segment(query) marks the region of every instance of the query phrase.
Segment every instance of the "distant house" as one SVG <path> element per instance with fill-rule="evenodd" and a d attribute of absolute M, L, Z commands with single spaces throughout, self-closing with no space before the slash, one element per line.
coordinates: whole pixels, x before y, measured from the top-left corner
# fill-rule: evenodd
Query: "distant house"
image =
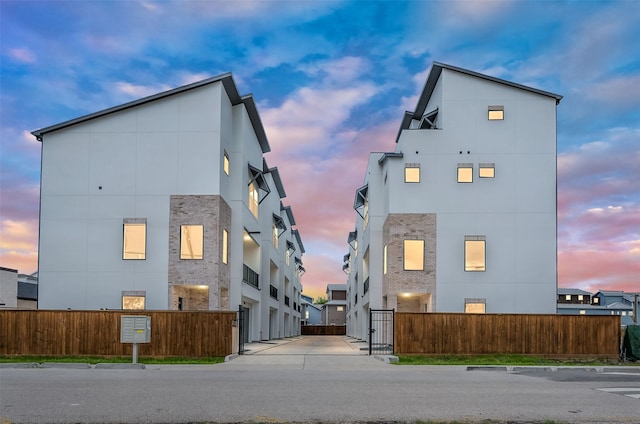
<path fill-rule="evenodd" d="M 301 325 L 320 325 L 322 322 L 322 306 L 313 303 L 313 297 L 301 294 Z"/>
<path fill-rule="evenodd" d="M 18 285 L 17 283 L 18 271 L 10 268 L 0 267 L 0 309 L 15 309 L 17 306 L 17 289 Z"/>
<path fill-rule="evenodd" d="M 18 309 L 37 309 L 38 293 L 38 271 L 31 274 L 18 274 L 17 289 L 17 305 Z"/>
<path fill-rule="evenodd" d="M 326 293 L 328 301 L 322 305 L 322 323 L 325 325 L 346 325 L 347 284 L 328 284 Z"/>
<path fill-rule="evenodd" d="M 558 288 L 557 305 L 557 313 L 565 315 L 617 315 L 621 317 L 621 325 L 633 325 L 635 316 L 638 309 L 638 301 L 634 296 L 640 297 L 640 293 L 627 293 L 620 291 L 599 291 L 595 295 L 589 292 L 583 290 L 570 288 Z M 634 298 L 636 303 L 635 311 L 634 308 Z"/>
<path fill-rule="evenodd" d="M 583 290 L 571 288 L 558 288 L 557 295 L 557 304 L 585 304 L 589 305 L 591 302 L 592 294 L 589 292 Z"/>

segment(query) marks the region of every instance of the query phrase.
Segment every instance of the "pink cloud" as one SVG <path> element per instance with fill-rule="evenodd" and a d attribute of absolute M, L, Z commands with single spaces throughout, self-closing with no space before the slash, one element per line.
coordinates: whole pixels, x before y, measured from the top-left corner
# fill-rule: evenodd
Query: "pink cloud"
<path fill-rule="evenodd" d="M 37 62 L 37 58 L 34 52 L 27 48 L 16 48 L 9 50 L 9 56 L 15 60 L 21 62 L 31 64 Z"/>

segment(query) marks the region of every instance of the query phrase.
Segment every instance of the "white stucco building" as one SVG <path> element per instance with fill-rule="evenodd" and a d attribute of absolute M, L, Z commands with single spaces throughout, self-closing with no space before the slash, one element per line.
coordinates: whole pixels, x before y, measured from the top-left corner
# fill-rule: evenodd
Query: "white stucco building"
<path fill-rule="evenodd" d="M 356 191 L 354 207 L 358 213 L 354 230 L 348 236 L 349 248 L 344 267 L 348 274 L 348 334 L 365 339 L 369 308 L 420 312 L 555 313 L 557 281 L 556 244 L 556 108 L 562 96 L 440 63 L 434 63 L 414 111 L 406 112 L 396 139 L 395 152 L 371 154 L 363 186 Z"/>
<path fill-rule="evenodd" d="M 290 207 L 284 206 L 281 199 L 286 196 L 277 168 L 269 168 L 263 156 L 270 148 L 252 95 L 240 96 L 230 73 L 185 86 L 32 132 L 42 144 L 41 202 L 39 252 L 39 309 L 78 309 L 237 310 L 240 304 L 249 309 L 245 341 L 264 340 L 299 334 L 302 257 L 304 250 Z"/>

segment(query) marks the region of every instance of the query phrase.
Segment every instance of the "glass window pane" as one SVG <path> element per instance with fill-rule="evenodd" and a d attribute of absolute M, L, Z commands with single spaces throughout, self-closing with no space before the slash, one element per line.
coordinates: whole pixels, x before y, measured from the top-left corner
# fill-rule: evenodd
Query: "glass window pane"
<path fill-rule="evenodd" d="M 485 240 L 465 240 L 465 271 L 485 271 Z"/>
<path fill-rule="evenodd" d="M 471 167 L 458 167 L 458 180 L 456 180 L 460 183 L 472 183 L 473 181 L 473 168 Z"/>
<path fill-rule="evenodd" d="M 404 270 L 424 270 L 424 240 L 404 240 Z"/>
<path fill-rule="evenodd" d="M 249 208 L 253 215 L 258 219 L 259 198 L 258 187 L 254 180 L 249 185 Z"/>
<path fill-rule="evenodd" d="M 482 178 L 494 178 L 495 176 L 495 168 L 492 166 L 480 166 L 479 171 L 479 177 Z"/>
<path fill-rule="evenodd" d="M 486 311 L 486 307 L 485 303 L 466 303 L 465 306 L 465 313 L 477 313 L 484 314 Z"/>
<path fill-rule="evenodd" d="M 122 298 L 122 309 L 129 310 L 141 310 L 145 309 L 145 296 L 131 296 L 123 295 Z"/>
<path fill-rule="evenodd" d="M 195 259 L 203 259 L 203 225 L 181 225 L 181 246 L 180 259 L 190 260 Z"/>
<path fill-rule="evenodd" d="M 384 246 L 383 257 L 383 274 L 386 275 L 387 273 L 387 245 Z"/>
<path fill-rule="evenodd" d="M 405 170 L 405 182 L 410 183 L 416 183 L 420 182 L 420 168 L 418 167 L 406 167 Z"/>
<path fill-rule="evenodd" d="M 228 234 L 227 230 L 223 230 L 222 251 L 222 262 L 225 264 L 229 263 L 228 262 Z"/>
<path fill-rule="evenodd" d="M 488 119 L 491 120 L 503 120 L 504 118 L 504 111 L 502 110 L 489 110 L 488 115 Z"/>
<path fill-rule="evenodd" d="M 123 250 L 123 259 L 134 260 L 144 260 L 146 257 L 146 223 L 124 223 Z"/>
<path fill-rule="evenodd" d="M 223 169 L 226 175 L 229 175 L 229 158 L 226 152 L 224 153 L 223 162 Z"/>

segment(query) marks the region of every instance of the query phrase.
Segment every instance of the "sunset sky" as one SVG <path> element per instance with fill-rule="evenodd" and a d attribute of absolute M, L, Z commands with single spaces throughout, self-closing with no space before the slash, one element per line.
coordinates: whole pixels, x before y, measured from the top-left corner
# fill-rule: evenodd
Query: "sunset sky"
<path fill-rule="evenodd" d="M 355 225 L 354 192 L 362 185 L 369 151 L 393 151 L 404 110 L 413 110 L 433 60 L 563 95 L 558 111 L 558 229 L 559 285 L 595 291 L 602 289 L 640 291 L 640 2 L 634 1 L 241 1 L 0 1 L 0 265 L 29 274 L 37 269 L 40 146 L 31 131 L 219 74 L 231 71 L 242 95 L 253 92 L 271 147 L 267 162 L 278 167 L 305 247 L 304 292 L 315 297 L 324 294 L 327 283 L 346 283 L 341 257 L 348 252 L 347 237 Z"/>

